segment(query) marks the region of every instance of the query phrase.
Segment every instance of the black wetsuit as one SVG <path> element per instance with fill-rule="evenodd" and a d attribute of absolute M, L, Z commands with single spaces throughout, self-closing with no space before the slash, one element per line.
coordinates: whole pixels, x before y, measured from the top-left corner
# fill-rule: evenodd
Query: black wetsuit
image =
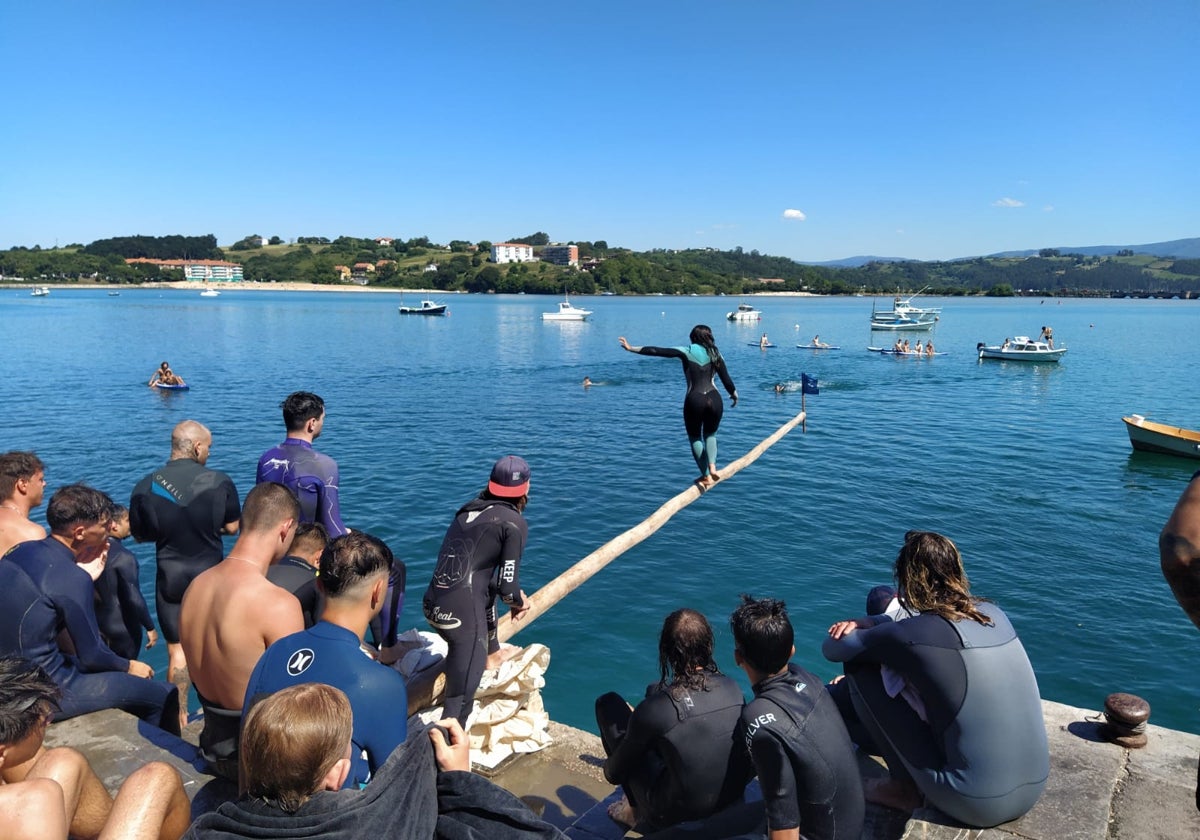
<path fill-rule="evenodd" d="M 746 785 L 753 775 L 748 756 L 737 735 L 744 697 L 736 682 L 724 674 L 708 674 L 704 690 L 692 691 L 681 689 L 679 698 L 656 683 L 648 687 L 645 699 L 632 711 L 619 695 L 609 692 L 596 701 L 597 721 L 607 757 L 604 767 L 605 778 L 623 787 L 641 822 L 648 826 L 662 827 L 683 821 L 701 819 L 741 799 Z"/>
<path fill-rule="evenodd" d="M 837 640 L 826 638 L 822 649 L 828 659 L 844 662 L 854 708 L 895 777 L 910 777 L 935 807 L 972 827 L 990 827 L 1023 815 L 1037 802 L 1049 774 L 1048 744 L 1036 679 L 1026 653 L 1006 615 L 993 603 L 980 603 L 977 608 L 991 619 L 987 626 L 968 619 L 952 622 L 930 612 L 895 622 L 879 617 L 877 627 L 856 630 Z M 902 677 L 917 693 L 924 708 L 924 721 L 903 696 L 891 697 L 884 687 L 880 667 L 886 665 Z"/>
<path fill-rule="evenodd" d="M 140 587 L 138 563 L 135 556 L 118 539 L 110 537 L 108 554 L 104 569 L 94 584 L 96 617 L 100 631 L 111 649 L 120 656 L 129 659 L 137 659 L 142 647 L 142 630 L 153 631 L 154 625 Z"/>
<path fill-rule="evenodd" d="M 745 739 L 761 784 L 770 831 L 799 827 L 801 836 L 810 840 L 858 840 L 862 834 L 865 809 L 861 780 L 853 747 L 841 717 L 820 679 L 795 664 L 789 664 L 787 671 L 754 685 L 755 697 L 742 712 Z"/>
<path fill-rule="evenodd" d="M 461 508 L 446 532 L 431 582 L 424 596 L 424 613 L 429 623 L 449 643 L 445 671 L 445 717 L 455 717 L 465 726 L 472 709 L 473 700 L 489 654 L 498 650 L 495 601 L 497 593 L 506 605 L 523 607 L 518 570 L 528 531 L 527 523 L 512 501 L 485 498 L 481 495 Z"/>
<path fill-rule="evenodd" d="M 128 674 L 129 660 L 114 653 L 101 639 L 93 606 L 93 584 L 87 573 L 76 565 L 73 552 L 52 536 L 42 540 L 23 542 L 8 552 L 0 563 L 0 655 L 22 656 L 42 666 L 63 692 L 55 720 L 62 720 L 95 711 L 112 708 L 124 709 L 155 725 L 178 732 L 178 691 L 173 684 L 160 680 L 146 679 Z M 68 657 L 60 651 L 57 641 L 58 632 L 65 630 L 74 644 L 75 654 Z"/>
<path fill-rule="evenodd" d="M 221 537 L 223 526 L 240 519 L 240 508 L 236 487 L 226 474 L 207 468 L 191 459 L 181 458 L 171 461 L 141 480 L 132 492 L 129 506 L 131 534 L 139 541 L 155 541 L 157 549 L 156 603 L 158 619 L 166 642 L 179 643 L 179 608 L 186 588 L 197 575 L 220 562 L 223 552 Z"/>
<path fill-rule="evenodd" d="M 717 451 L 715 436 L 723 416 L 723 400 L 714 385 L 714 374 L 719 377 L 726 390 L 736 403 L 736 388 L 726 369 L 724 360 L 719 354 L 714 358 L 702 345 L 693 344 L 686 348 L 643 346 L 637 351 L 642 355 L 681 359 L 687 383 L 683 412 L 686 433 L 692 446 L 693 454 L 702 475 L 707 475 L 710 464 L 715 464 Z"/>
<path fill-rule="evenodd" d="M 304 621 L 305 628 L 310 628 L 316 623 L 319 601 L 316 583 L 317 570 L 302 559 L 292 555 L 287 555 L 277 562 L 269 565 L 266 579 L 294 595 L 300 603 Z"/>

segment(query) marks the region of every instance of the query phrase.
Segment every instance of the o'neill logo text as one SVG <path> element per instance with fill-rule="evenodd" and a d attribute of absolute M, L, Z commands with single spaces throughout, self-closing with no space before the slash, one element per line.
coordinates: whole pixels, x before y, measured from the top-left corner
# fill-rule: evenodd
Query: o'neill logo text
<path fill-rule="evenodd" d="M 295 651 L 289 658 L 287 662 L 287 672 L 289 676 L 298 676 L 308 669 L 315 660 L 315 655 L 311 649 L 306 648 Z"/>

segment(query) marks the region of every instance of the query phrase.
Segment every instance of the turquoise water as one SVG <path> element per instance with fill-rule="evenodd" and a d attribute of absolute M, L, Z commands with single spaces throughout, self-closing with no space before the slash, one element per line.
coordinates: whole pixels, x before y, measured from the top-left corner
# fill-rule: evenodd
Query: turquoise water
<path fill-rule="evenodd" d="M 345 521 L 384 538 L 408 566 L 407 625 L 423 626 L 418 609 L 444 529 L 457 506 L 481 489 L 493 459 L 510 451 L 526 456 L 533 468 L 529 544 L 522 568 L 523 587 L 531 593 L 604 542 L 635 525 L 691 482 L 695 470 L 681 424 L 683 378 L 679 363 L 625 354 L 616 343 L 680 345 L 695 322 L 711 324 L 742 398 L 721 426 L 720 464 L 738 458 L 799 411 L 799 393 L 774 394 L 773 385 L 808 373 L 820 379 L 821 395 L 808 398 L 808 432 L 793 431 L 749 468 L 687 508 L 515 638 L 549 644 L 553 656 L 544 698 L 554 719 L 593 730 L 592 699 L 608 689 L 634 697 L 657 675 L 657 634 L 663 615 L 684 604 L 704 611 L 718 631 L 719 662 L 734 673 L 726 619 L 741 592 L 785 598 L 797 628 L 797 660 L 827 679 L 838 671 L 818 654 L 822 635 L 831 622 L 860 613 L 866 588 L 886 580 L 899 542 L 908 528 L 941 530 L 961 546 L 975 592 L 1004 605 L 1028 647 L 1044 697 L 1095 709 L 1111 691 L 1134 691 L 1153 704 L 1152 722 L 1197 732 L 1200 637 L 1175 603 L 1158 570 L 1157 534 L 1198 462 L 1132 452 L 1119 417 L 1131 413 L 1194 428 L 1200 426 L 1198 304 L 1185 301 L 947 299 L 933 339 L 946 356 L 925 360 L 883 357 L 863 349 L 895 338 L 868 332 L 871 299 L 756 298 L 763 322 L 731 325 L 723 317 L 737 299 L 700 297 L 580 298 L 596 314 L 585 324 L 540 322 L 556 301 L 532 296 L 447 296 L 448 318 L 399 317 L 396 295 L 228 291 L 216 300 L 181 291 L 133 290 L 111 298 L 102 291 L 56 289 L 48 299 L 1 289 L 0 449 L 33 448 L 47 462 L 49 487 L 84 479 L 125 501 L 136 480 L 167 458 L 171 426 L 192 416 L 215 433 L 210 466 L 229 472 L 244 496 L 260 453 L 283 438 L 278 402 L 293 389 L 315 390 L 327 401 L 328 417 L 319 447 L 340 461 Z M 1060 366 L 979 361 L 974 345 L 1037 332 L 1045 323 L 1070 350 Z M 188 393 L 159 394 L 144 384 L 163 358 L 193 385 Z M 137 546 L 145 590 L 153 592 L 153 547 Z M 817 334 L 844 349 L 818 353 L 794 348 Z M 746 345 L 765 331 L 778 347 L 764 351 Z M 160 670 L 166 659 L 161 646 L 146 657 Z"/>

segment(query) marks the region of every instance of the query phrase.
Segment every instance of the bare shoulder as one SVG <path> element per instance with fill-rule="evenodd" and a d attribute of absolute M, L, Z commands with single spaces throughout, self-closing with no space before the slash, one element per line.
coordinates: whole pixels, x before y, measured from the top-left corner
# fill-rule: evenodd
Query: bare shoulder
<path fill-rule="evenodd" d="M 1195 544 L 1200 544 L 1200 478 L 1195 478 L 1188 484 L 1177 503 L 1161 534 L 1161 539 L 1182 540 Z"/>

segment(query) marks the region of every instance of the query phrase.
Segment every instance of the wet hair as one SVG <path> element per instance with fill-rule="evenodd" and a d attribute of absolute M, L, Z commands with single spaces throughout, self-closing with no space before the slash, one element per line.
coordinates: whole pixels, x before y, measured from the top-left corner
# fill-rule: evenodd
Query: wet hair
<path fill-rule="evenodd" d="M 257 532 L 271 529 L 284 520 L 290 518 L 297 522 L 300 518 L 300 508 L 297 499 L 287 487 L 277 482 L 262 482 L 251 489 L 247 495 L 241 512 L 241 531 L 246 532 Z"/>
<path fill-rule="evenodd" d="M 783 670 L 793 653 L 794 633 L 784 601 L 770 598 L 756 599 L 743 593 L 741 605 L 732 613 L 730 624 L 736 647 L 744 661 L 763 674 L 773 675 Z"/>
<path fill-rule="evenodd" d="M 909 609 L 923 613 L 934 613 L 950 621 L 969 619 L 982 624 L 989 624 L 991 618 L 976 608 L 982 600 L 971 595 L 959 550 L 951 540 L 935 532 L 908 531 L 894 565 L 894 575 L 901 603 Z"/>
<path fill-rule="evenodd" d="M 720 353 L 716 345 L 711 328 L 706 325 L 700 324 L 693 327 L 688 338 L 692 343 L 699 344 L 707 350 L 712 360 L 720 359 Z"/>
<path fill-rule="evenodd" d="M 290 551 L 294 554 L 302 553 L 306 554 L 319 548 L 323 550 L 328 547 L 329 541 L 327 533 L 321 524 L 313 522 L 314 523 L 302 523 L 297 527 Z"/>
<path fill-rule="evenodd" d="M 345 597 L 355 593 L 359 586 L 379 575 L 390 573 L 394 565 L 394 556 L 388 546 L 380 539 L 364 532 L 351 532 L 335 539 L 321 557 L 318 580 L 323 591 L 330 598 Z"/>
<path fill-rule="evenodd" d="M 128 517 L 129 513 L 128 508 L 123 505 L 114 503 L 112 507 L 111 518 L 115 521 L 119 521 Z"/>
<path fill-rule="evenodd" d="M 10 451 L 0 455 L 0 499 L 8 499 L 14 493 L 17 481 L 23 479 L 28 480 L 39 472 L 44 472 L 44 464 L 33 452 L 23 451 Z"/>
<path fill-rule="evenodd" d="M 44 669 L 30 660 L 15 656 L 0 657 L 0 745 L 12 745 L 26 738 L 41 721 L 46 716 L 57 710 L 61 692 L 57 685 Z"/>
<path fill-rule="evenodd" d="M 671 613 L 664 621 L 660 635 L 659 646 L 660 687 L 668 689 L 678 697 L 685 690 L 703 690 L 706 686 L 708 675 L 720 673 L 713 657 L 714 649 L 714 636 L 710 625 L 702 614 L 692 609 L 682 608 Z"/>
<path fill-rule="evenodd" d="M 321 418 L 325 410 L 323 399 L 319 396 L 313 393 L 305 391 L 299 391 L 291 394 L 280 404 L 286 429 L 290 431 L 301 430 L 308 420 Z"/>
<path fill-rule="evenodd" d="M 244 793 L 293 814 L 320 788 L 324 777 L 338 760 L 345 757 L 352 735 L 352 710 L 347 696 L 336 688 L 320 683 L 302 683 L 266 696 L 252 705 L 245 718 L 239 749 Z"/>
<path fill-rule="evenodd" d="M 90 525 L 102 522 L 106 523 L 112 519 L 114 504 L 110 497 L 104 493 L 81 483 L 60 487 L 52 496 L 47 507 L 46 517 L 52 534 L 65 534 L 78 525 Z"/>

